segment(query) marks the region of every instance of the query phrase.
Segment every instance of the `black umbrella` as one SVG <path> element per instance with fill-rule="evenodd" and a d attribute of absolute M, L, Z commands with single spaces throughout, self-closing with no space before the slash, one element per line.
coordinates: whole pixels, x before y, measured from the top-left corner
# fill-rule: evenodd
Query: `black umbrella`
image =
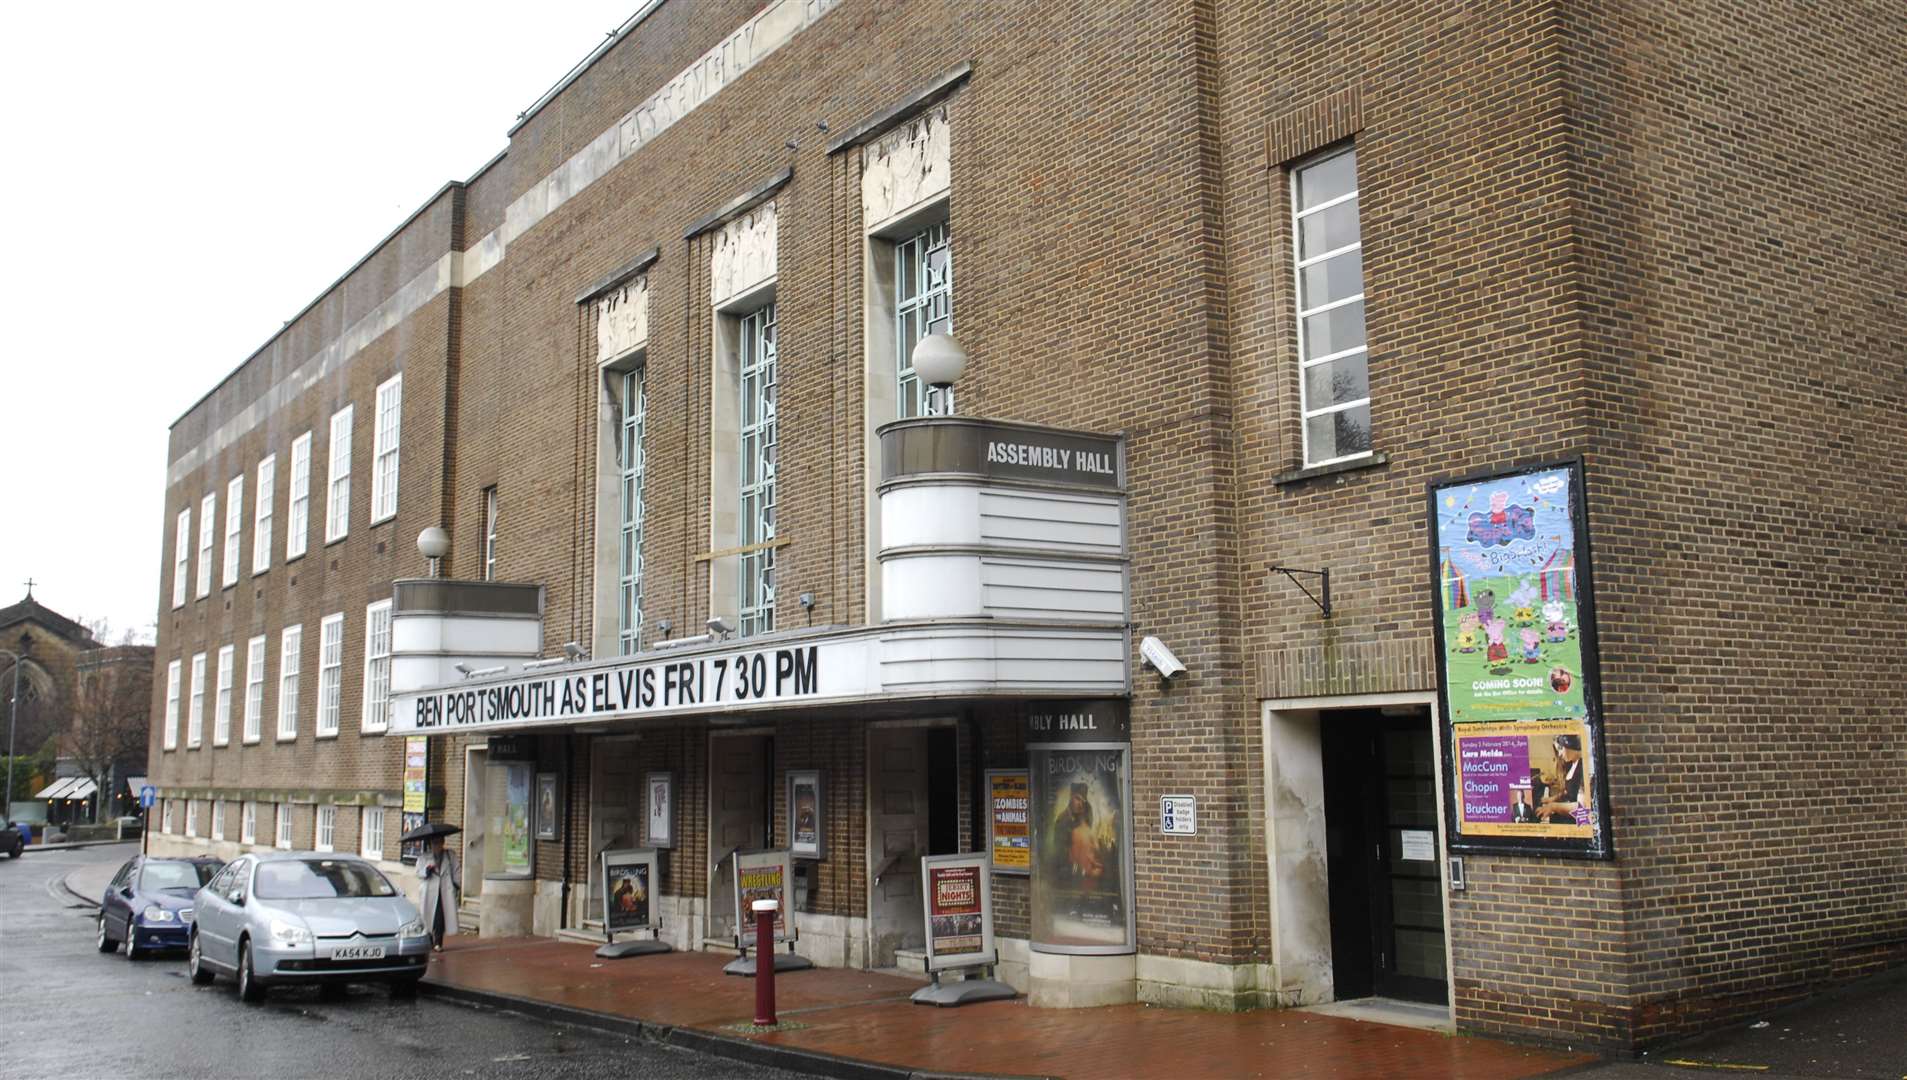
<path fill-rule="evenodd" d="M 426 840 L 435 837 L 446 837 L 462 831 L 460 827 L 441 822 L 430 822 L 415 828 L 403 834 L 400 839 L 404 842 L 414 842 Z"/>

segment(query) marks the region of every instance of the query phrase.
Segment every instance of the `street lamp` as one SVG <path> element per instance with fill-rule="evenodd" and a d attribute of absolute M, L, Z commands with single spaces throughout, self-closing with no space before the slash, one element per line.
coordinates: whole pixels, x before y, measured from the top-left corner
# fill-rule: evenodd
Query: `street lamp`
<path fill-rule="evenodd" d="M 450 544 L 448 533 L 439 526 L 430 526 L 420 532 L 416 542 L 418 550 L 427 560 L 429 577 L 438 577 L 441 558 L 448 552 Z"/>
<path fill-rule="evenodd" d="M 10 821 L 14 772 L 15 768 L 14 743 L 19 695 L 20 672 L 26 658 L 24 654 L 30 640 L 23 633 L 20 653 L 0 648 L 0 652 L 13 660 L 13 681 L 9 711 L 9 727 L 7 747 L 7 772 L 4 804 L 0 804 L 0 818 Z"/>
<path fill-rule="evenodd" d="M 941 391 L 939 398 L 943 415 L 951 414 L 951 408 L 947 406 L 952 384 L 961 377 L 967 361 L 967 352 L 950 333 L 932 333 L 920 339 L 911 358 L 916 375 L 932 389 Z"/>

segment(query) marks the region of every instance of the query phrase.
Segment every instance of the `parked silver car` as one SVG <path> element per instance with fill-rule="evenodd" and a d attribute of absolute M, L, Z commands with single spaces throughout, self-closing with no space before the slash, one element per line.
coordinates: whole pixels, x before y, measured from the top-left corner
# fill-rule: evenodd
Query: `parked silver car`
<path fill-rule="evenodd" d="M 188 970 L 193 983 L 208 984 L 220 973 L 237 979 L 240 998 L 252 1003 L 263 999 L 268 986 L 297 983 L 383 981 L 400 995 L 413 994 L 426 971 L 432 945 L 427 926 L 414 906 L 371 863 L 350 855 L 315 852 L 251 852 L 232 861 L 198 892 L 188 949 Z"/>

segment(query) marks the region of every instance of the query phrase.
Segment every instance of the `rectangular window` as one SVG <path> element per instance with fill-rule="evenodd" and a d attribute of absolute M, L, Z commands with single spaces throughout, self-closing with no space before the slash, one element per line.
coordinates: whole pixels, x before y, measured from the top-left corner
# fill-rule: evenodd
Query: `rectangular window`
<path fill-rule="evenodd" d="M 198 748 L 202 743 L 206 684 L 206 654 L 201 652 L 192 657 L 187 734 L 187 748 Z"/>
<path fill-rule="evenodd" d="M 391 600 L 382 600 L 367 606 L 366 622 L 365 671 L 361 727 L 366 731 L 381 732 L 388 728 L 390 707 L 389 695 L 391 666 Z"/>
<path fill-rule="evenodd" d="M 215 538 L 217 493 L 213 491 L 202 498 L 196 570 L 196 597 L 203 598 L 208 597 L 212 586 L 213 571 L 212 560 Z"/>
<path fill-rule="evenodd" d="M 255 498 L 256 502 L 254 520 L 254 553 L 253 574 L 265 573 L 269 568 L 272 539 L 272 506 L 275 484 L 275 455 L 269 455 L 260 462 L 257 470 Z"/>
<path fill-rule="evenodd" d="M 249 640 L 246 673 L 246 695 L 245 699 L 242 741 L 248 744 L 258 742 L 261 737 L 262 709 L 264 697 L 266 649 L 266 636 L 260 635 Z"/>
<path fill-rule="evenodd" d="M 228 484 L 226 499 L 222 586 L 228 588 L 236 585 L 240 570 L 242 513 L 244 474 L 232 477 Z"/>
<path fill-rule="evenodd" d="M 292 808 L 290 804 L 278 803 L 275 807 L 275 846 L 281 849 L 290 849 L 292 845 Z"/>
<path fill-rule="evenodd" d="M 226 746 L 230 741 L 234 656 L 234 645 L 225 645 L 217 652 L 217 687 L 214 708 L 214 724 L 213 741 L 215 746 Z"/>
<path fill-rule="evenodd" d="M 1305 465 L 1321 465 L 1370 454 L 1372 444 L 1359 207 L 1355 150 L 1347 149 L 1300 166 L 1291 172 L 1297 307 L 1297 336 Z"/>
<path fill-rule="evenodd" d="M 199 836 L 198 825 L 198 800 L 186 799 L 185 803 L 186 807 L 185 818 L 185 834 L 189 837 L 195 837 Z"/>
<path fill-rule="evenodd" d="M 328 804 L 317 807 L 316 816 L 316 831 L 314 849 L 320 852 L 333 852 L 334 842 L 336 807 Z"/>
<path fill-rule="evenodd" d="M 381 807 L 365 807 L 361 812 L 362 823 L 361 828 L 360 854 L 369 859 L 377 860 L 383 858 L 383 838 L 385 823 L 385 810 Z"/>
<path fill-rule="evenodd" d="M 167 673 L 163 747 L 166 750 L 175 750 L 178 744 L 179 711 L 181 688 L 181 661 L 173 660 L 168 664 Z"/>
<path fill-rule="evenodd" d="M 498 503 L 498 490 L 494 485 L 485 489 L 483 501 L 484 510 L 483 575 L 483 580 L 489 581 L 495 580 L 495 567 L 497 551 Z"/>
<path fill-rule="evenodd" d="M 284 629 L 281 636 L 280 691 L 278 702 L 277 737 L 281 741 L 295 739 L 297 732 L 297 714 L 299 699 L 300 658 L 302 639 L 302 626 L 292 626 Z"/>
<path fill-rule="evenodd" d="M 372 507 L 372 524 L 396 515 L 397 510 L 402 377 L 401 373 L 380 385 L 376 391 Z"/>
<path fill-rule="evenodd" d="M 303 555 L 307 546 L 309 521 L 309 496 L 312 434 L 306 431 L 292 443 L 288 518 L 286 544 L 286 557 L 288 561 Z"/>
<path fill-rule="evenodd" d="M 951 389 L 924 388 L 911 363 L 916 344 L 928 333 L 952 333 L 951 303 L 952 287 L 950 235 L 947 223 L 941 221 L 894 245 L 894 313 L 898 416 L 903 419 L 928 414 L 948 414 L 952 412 Z"/>
<path fill-rule="evenodd" d="M 172 600 L 175 608 L 182 607 L 187 600 L 188 588 L 191 535 L 190 523 L 191 511 L 189 506 L 177 514 L 174 555 L 174 570 Z"/>
<path fill-rule="evenodd" d="M 316 733 L 319 737 L 336 735 L 339 729 L 342 653 L 343 618 L 342 612 L 325 617 L 321 622 L 320 667 L 320 679 Z"/>
<path fill-rule="evenodd" d="M 213 839 L 222 841 L 225 837 L 225 800 L 214 800 L 212 804 L 211 819 L 211 835 Z"/>
<path fill-rule="evenodd" d="M 325 537 L 327 545 L 348 535 L 349 519 L 351 453 L 353 406 L 347 405 L 332 416 L 330 424 Z"/>
<path fill-rule="evenodd" d="M 739 532 L 740 559 L 739 628 L 743 637 L 774 630 L 774 585 L 775 549 L 768 543 L 775 538 L 777 430 L 776 416 L 777 376 L 776 306 L 772 303 L 741 318 L 739 327 L 740 439 Z"/>
<path fill-rule="evenodd" d="M 162 832 L 169 835 L 175 832 L 175 817 L 174 810 L 177 799 L 166 799 L 164 803 L 162 814 Z"/>
<path fill-rule="evenodd" d="M 256 843 L 257 803 L 252 801 L 246 801 L 243 805 L 241 827 L 241 843 L 249 845 Z"/>
<path fill-rule="evenodd" d="M 643 541 L 645 505 L 644 496 L 646 405 L 646 366 L 618 374 L 621 420 L 618 438 L 618 460 L 620 475 L 620 524 L 618 614 L 619 650 L 624 656 L 638 651 L 643 622 L 642 605 Z"/>

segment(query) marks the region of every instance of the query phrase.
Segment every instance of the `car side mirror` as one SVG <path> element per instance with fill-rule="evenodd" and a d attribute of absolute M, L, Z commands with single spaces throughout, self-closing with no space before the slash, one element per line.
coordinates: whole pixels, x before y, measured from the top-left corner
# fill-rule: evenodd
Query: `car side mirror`
<path fill-rule="evenodd" d="M 227 895 L 227 899 L 235 905 L 243 906 L 245 899 L 245 895 L 243 889 L 233 889 Z"/>
<path fill-rule="evenodd" d="M 130 899 L 133 897 L 133 889 L 129 886 L 122 886 L 118 891 L 123 898 Z"/>

